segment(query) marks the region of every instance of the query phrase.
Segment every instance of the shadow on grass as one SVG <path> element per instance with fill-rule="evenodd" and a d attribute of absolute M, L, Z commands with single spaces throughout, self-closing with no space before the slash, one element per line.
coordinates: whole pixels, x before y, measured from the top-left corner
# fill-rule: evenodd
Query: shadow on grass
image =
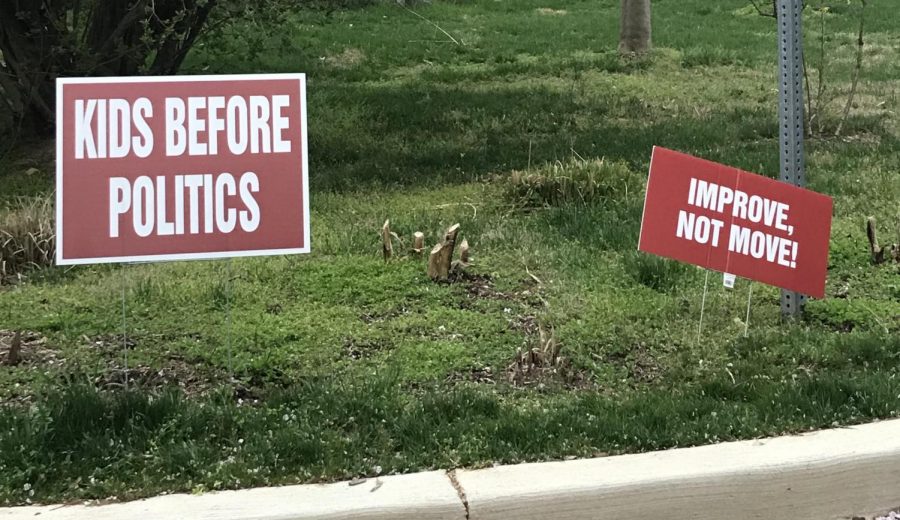
<path fill-rule="evenodd" d="M 310 101 L 310 113 L 321 111 L 323 116 L 310 118 L 311 183 L 316 190 L 356 189 L 368 183 L 408 186 L 470 181 L 490 174 L 580 155 L 626 161 L 638 171 L 647 167 L 654 144 L 697 154 L 716 160 L 726 158 L 730 164 L 771 174 L 777 171 L 777 147 L 774 111 L 732 108 L 700 118 L 662 116 L 631 95 L 600 94 L 587 100 L 571 93 L 540 86 L 495 85 L 485 90 L 465 86 L 410 83 L 406 84 L 331 84 Z"/>

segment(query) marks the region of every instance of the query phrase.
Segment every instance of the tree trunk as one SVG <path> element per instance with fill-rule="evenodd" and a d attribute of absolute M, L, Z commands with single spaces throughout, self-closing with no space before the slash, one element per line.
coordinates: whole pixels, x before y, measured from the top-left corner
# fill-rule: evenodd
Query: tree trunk
<path fill-rule="evenodd" d="M 138 47 L 144 34 L 143 27 L 139 24 L 146 16 L 147 0 L 137 0 L 132 4 L 118 0 L 97 0 L 97 5 L 93 11 L 85 36 L 86 44 L 91 53 L 100 59 L 100 63 L 91 66 L 93 74 L 128 76 L 138 74 L 140 70 L 142 54 L 129 51 Z"/>
<path fill-rule="evenodd" d="M 60 19 L 57 11 L 37 0 L 27 0 L 20 2 L 0 2 L 0 74 L 5 76 L 1 85 L 7 105 L 16 120 L 25 122 L 24 128 L 31 133 L 46 135 L 52 130 L 55 116 L 55 86 L 51 75 L 71 57 L 59 53 L 52 56 L 46 50 L 60 47 L 60 36 L 58 30 Z"/>
<path fill-rule="evenodd" d="M 219 0 L 208 0 L 204 2 L 194 0 L 192 10 L 182 19 L 176 22 L 174 27 L 177 37 L 171 37 L 163 39 L 147 72 L 151 75 L 174 75 L 181 66 L 189 51 L 200 35 L 212 11 L 217 4 Z M 178 19 L 179 14 L 178 3 L 172 2 L 166 5 L 172 10 L 169 18 L 163 19 Z M 166 32 L 166 27 L 162 26 L 154 30 Z"/>
<path fill-rule="evenodd" d="M 651 0 L 622 0 L 621 5 L 620 35 L 619 42 L 619 52 L 624 54 L 643 53 L 651 50 Z"/>

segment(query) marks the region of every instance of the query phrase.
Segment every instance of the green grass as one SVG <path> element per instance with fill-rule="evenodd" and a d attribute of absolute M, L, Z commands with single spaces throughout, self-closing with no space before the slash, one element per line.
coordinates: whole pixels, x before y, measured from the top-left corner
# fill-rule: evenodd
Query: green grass
<path fill-rule="evenodd" d="M 758 379 L 735 385 L 726 376 L 708 377 L 702 384 L 673 392 L 658 390 L 628 393 L 617 400 L 591 391 L 566 394 L 513 392 L 506 395 L 475 387 L 409 389 L 382 375 L 354 381 L 310 380 L 270 395 L 263 406 L 235 402 L 229 393 L 219 393 L 200 403 L 172 391 L 153 396 L 141 392 L 99 396 L 95 389 L 75 383 L 46 398 L 38 409 L 12 411 L 0 415 L 0 445 L 3 449 L 4 501 L 23 502 L 34 489 L 32 499 L 64 497 L 73 500 L 112 496 L 128 499 L 174 490 L 204 491 L 264 485 L 322 481 L 366 475 L 391 474 L 437 467 L 478 466 L 536 460 L 563 455 L 592 456 L 693 445 L 855 422 L 868 416 L 892 414 L 891 400 L 900 390 L 900 383 L 858 373 L 817 380 L 806 378 L 784 381 Z"/>
<path fill-rule="evenodd" d="M 743 0 L 656 2 L 653 55 L 625 61 L 615 54 L 618 1 L 479 1 L 421 4 L 414 8 L 460 40 L 459 46 L 421 19 L 390 3 L 359 10 L 299 12 L 283 27 L 259 49 L 259 27 L 238 27 L 197 49 L 188 59 L 185 73 L 306 71 L 309 82 L 313 254 L 307 256 L 178 263 L 43 269 L 0 289 L 0 329 L 31 330 L 46 338 L 23 367 L 0 367 L 0 504 L 139 497 L 167 491 L 196 491 L 374 475 L 376 465 L 386 473 L 649 450 L 790 432 L 896 416 L 900 406 L 900 268 L 869 264 L 864 219 L 876 215 L 887 241 L 900 214 L 900 151 L 896 90 L 899 85 L 897 15 L 885 1 L 868 23 L 870 50 L 857 104 L 842 139 L 819 135 L 807 143 L 809 186 L 836 198 L 827 299 L 810 301 L 804 321 L 781 323 L 777 289 L 753 283 L 749 328 L 745 322 L 749 281 L 727 290 L 713 273 L 699 336 L 704 271 L 635 252 L 651 146 L 666 146 L 771 176 L 778 176 L 774 21 L 754 15 Z M 474 252 L 470 278 L 441 286 L 426 279 L 424 260 L 405 255 L 414 231 L 423 231 L 431 245 L 457 221 Z M 17 197 L 46 196 L 52 191 L 52 147 L 22 145 L 0 167 L 0 211 Z M 572 368 L 533 374 L 525 387 L 510 384 L 506 372 L 518 349 L 538 346 L 538 327 L 552 330 Z M 827 17 L 835 93 L 848 89 L 852 58 L 853 11 L 837 9 Z M 379 230 L 386 218 L 405 242 L 400 258 L 382 262 Z M 123 390 L 121 293 L 126 292 L 130 390 Z M 829 106 L 827 127 L 835 127 L 840 103 Z"/>

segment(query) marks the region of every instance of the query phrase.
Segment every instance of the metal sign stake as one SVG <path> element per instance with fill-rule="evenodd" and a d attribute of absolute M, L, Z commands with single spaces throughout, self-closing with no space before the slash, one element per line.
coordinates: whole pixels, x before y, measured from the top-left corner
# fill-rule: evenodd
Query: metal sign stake
<path fill-rule="evenodd" d="M 708 286 L 710 270 L 706 269 L 706 273 L 703 294 L 701 304 L 701 309 L 699 322 L 698 326 L 697 343 L 698 345 L 702 338 L 703 320 L 705 312 L 705 308 L 708 291 Z"/>
<path fill-rule="evenodd" d="M 802 0 L 777 0 L 777 20 L 779 32 L 779 90 L 780 150 L 780 180 L 798 186 L 805 186 L 803 76 Z M 794 291 L 782 290 L 781 299 L 782 316 L 789 318 L 800 318 L 807 297 Z"/>
<path fill-rule="evenodd" d="M 122 265 L 120 270 L 121 272 L 121 299 L 122 321 L 122 343 L 124 358 L 124 388 L 127 392 L 129 384 L 128 342 L 127 332 L 128 334 L 126 306 L 127 281 L 126 272 L 127 266 Z"/>
<path fill-rule="evenodd" d="M 753 287 L 753 281 L 751 280 L 749 284 L 747 304 L 744 335 L 745 338 L 749 336 L 749 323 L 751 312 L 752 291 Z"/>
<path fill-rule="evenodd" d="M 228 363 L 228 369 L 231 380 L 233 381 L 235 377 L 233 363 L 232 340 L 232 326 L 231 311 L 234 286 L 234 279 L 232 273 L 232 258 L 227 258 L 227 285 L 226 314 L 226 339 Z"/>

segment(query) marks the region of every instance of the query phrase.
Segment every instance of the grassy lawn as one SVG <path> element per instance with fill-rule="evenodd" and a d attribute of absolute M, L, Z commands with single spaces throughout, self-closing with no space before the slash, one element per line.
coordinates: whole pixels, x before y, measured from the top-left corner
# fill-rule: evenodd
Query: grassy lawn
<path fill-rule="evenodd" d="M 836 199 L 826 300 L 811 301 L 803 321 L 781 323 L 778 290 L 754 283 L 747 327 L 748 280 L 726 290 L 718 273 L 710 275 L 702 333 L 698 331 L 706 271 L 640 254 L 635 250 L 651 146 L 664 146 L 774 177 L 778 174 L 774 20 L 758 16 L 746 0 L 687 0 L 654 2 L 654 54 L 638 60 L 617 57 L 618 0 L 476 0 L 427 4 L 414 8 L 459 41 L 393 3 L 349 11 L 299 11 L 267 38 L 251 24 L 207 40 L 189 57 L 185 73 L 307 72 L 308 76 L 313 252 L 310 256 L 40 270 L 0 288 L 0 331 L 25 330 L 24 363 L 0 370 L 0 504 L 139 497 L 161 493 L 341 479 L 421 470 L 643 451 L 761 436 L 894 417 L 900 408 L 900 266 L 870 264 L 864 224 L 870 214 L 881 223 L 882 239 L 895 242 L 900 209 L 899 13 L 888 0 L 870 1 L 866 58 L 857 102 L 841 138 L 833 138 L 854 61 L 855 10 L 843 3 L 826 15 L 828 86 L 835 97 L 821 117 L 825 131 L 807 142 L 809 186 Z M 23 199 L 52 193 L 52 144 L 21 145 L 0 164 L 0 219 Z M 425 275 L 425 261 L 405 252 L 417 230 L 433 243 L 455 222 L 472 246 L 474 265 L 451 284 L 434 284 Z M 542 335 L 560 345 L 563 363 L 514 371 L 517 350 L 538 348 Z M 573 179 L 577 191 L 549 198 L 514 181 L 530 174 Z M 382 261 L 379 228 L 388 217 L 405 244 L 398 259 Z M 821 15 L 807 10 L 810 66 L 817 67 Z M 122 290 L 126 290 L 128 387 L 122 333 Z M 2 351 L 11 335 L 0 332 Z"/>

